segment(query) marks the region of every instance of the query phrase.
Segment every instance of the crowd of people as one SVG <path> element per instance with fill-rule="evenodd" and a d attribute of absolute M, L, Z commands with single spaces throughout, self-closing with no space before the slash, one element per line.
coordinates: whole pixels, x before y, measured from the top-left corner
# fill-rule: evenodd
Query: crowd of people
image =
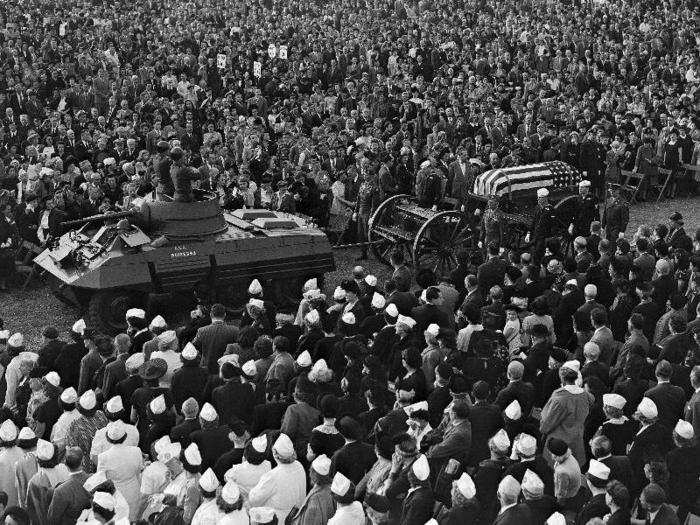
<path fill-rule="evenodd" d="M 584 173 L 579 211 L 569 228 L 575 253 L 562 255 L 544 234 L 549 206 L 543 191 L 529 246 L 520 251 L 504 245 L 496 208 L 484 212 L 480 249 L 459 254 L 457 268 L 448 276 L 408 266 L 399 250 L 390 257 L 395 272 L 385 283 L 357 266 L 328 297 L 313 281 L 306 283 L 296 316 L 280 313 L 263 284 L 254 279 L 242 317 L 233 320 L 223 305 L 200 303 L 184 326 L 169 325 L 159 312 L 130 308 L 125 332 L 111 338 L 79 319 L 70 327 L 44 326 L 40 346 L 30 346 L 10 322 L 0 328 L 0 506 L 5 524 L 141 523 L 170 524 L 394 524 L 673 525 L 700 519 L 700 240 L 676 211 L 668 221 L 627 233 L 627 202 L 619 191 L 601 218 L 599 203 L 625 170 L 646 176 L 638 198 L 658 185 L 659 168 L 670 169 L 681 193 L 696 193 L 691 167 L 700 164 L 698 10 L 691 0 L 536 0 L 273 2 L 54 2 L 31 0 L 0 4 L 0 206 L 0 290 L 7 285 L 19 256 L 26 262 L 65 231 L 63 222 L 105 212 L 128 210 L 150 200 L 190 200 L 193 188 L 215 194 L 223 208 L 262 207 L 306 215 L 345 240 L 364 239 L 368 219 L 382 198 L 407 192 L 429 207 L 447 198 L 463 204 L 477 174 L 489 169 L 561 159 Z"/>
<path fill-rule="evenodd" d="M 304 284 L 296 313 L 281 313 L 259 280 L 250 281 L 246 306 L 234 320 L 224 305 L 200 302 L 185 325 L 168 324 L 163 316 L 134 307 L 126 311 L 126 332 L 108 338 L 79 318 L 67 332 L 67 341 L 56 327 L 44 326 L 40 348 L 30 347 L 12 326 L 0 327 L 3 405 L 0 428 L 0 503 L 5 505 L 4 523 L 33 524 L 103 523 L 176 524 L 412 524 L 585 525 L 646 523 L 671 525 L 690 522 L 700 516 L 700 246 L 684 232 L 681 214 L 673 213 L 670 224 L 636 232 L 633 247 L 623 235 L 613 243 L 595 233 L 576 239 L 576 254 L 561 261 L 548 254 L 536 265 L 532 255 L 488 243 L 486 261 L 480 251 L 460 254 L 460 263 L 449 276 L 407 266 L 400 250 L 392 253 L 393 274 L 385 283 L 358 265 L 327 297 L 314 278 Z"/>

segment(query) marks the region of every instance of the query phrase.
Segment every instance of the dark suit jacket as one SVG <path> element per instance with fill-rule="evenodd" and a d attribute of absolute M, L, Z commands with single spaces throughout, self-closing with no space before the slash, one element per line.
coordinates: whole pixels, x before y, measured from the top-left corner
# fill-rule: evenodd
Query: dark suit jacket
<path fill-rule="evenodd" d="M 411 315 L 417 323 L 415 329 L 418 333 L 422 333 L 430 324 L 434 323 L 443 328 L 448 328 L 450 325 L 449 318 L 446 312 L 437 306 L 430 304 L 425 304 L 412 309 Z"/>
<path fill-rule="evenodd" d="M 521 461 L 511 464 L 506 470 L 503 477 L 510 475 L 521 483 L 525 473 L 529 469 L 540 477 L 544 484 L 544 493 L 550 495 L 554 495 L 554 478 L 553 469 L 541 455 L 537 455 L 532 461 Z"/>
<path fill-rule="evenodd" d="M 403 525 L 423 525 L 432 518 L 434 503 L 433 491 L 428 487 L 421 487 L 408 494 L 403 503 L 400 523 Z"/>
<path fill-rule="evenodd" d="M 503 426 L 503 419 L 500 407 L 494 404 L 486 402 L 476 402 L 472 407 L 470 411 L 472 442 L 468 461 L 468 465 L 473 466 L 478 465 L 481 461 L 490 457 L 488 445 L 488 440 Z"/>
<path fill-rule="evenodd" d="M 521 407 L 523 418 L 529 417 L 534 401 L 535 393 L 533 385 L 520 380 L 511 382 L 498 393 L 495 403 L 503 411 L 513 400 L 517 399 Z"/>
<path fill-rule="evenodd" d="M 238 379 L 233 379 L 222 386 L 215 388 L 212 395 L 213 404 L 217 411 L 222 422 L 231 425 L 235 419 L 239 419 L 248 424 L 252 423 L 253 408 L 255 404 L 255 392 L 249 383 L 243 383 Z"/>
<path fill-rule="evenodd" d="M 47 520 L 47 525 L 74 525 L 83 510 L 90 507 L 91 499 L 90 495 L 83 486 L 90 474 L 82 472 L 70 475 L 68 480 L 58 485 L 54 490 L 52 499 L 48 509 Z"/>
<path fill-rule="evenodd" d="M 195 419 L 186 419 L 171 429 L 169 436 L 173 443 L 178 442 L 181 444 L 183 449 L 190 445 L 190 434 L 200 429 L 199 418 Z"/>
<path fill-rule="evenodd" d="M 219 370 L 219 366 L 217 360 L 223 355 L 227 345 L 236 342 L 239 330 L 236 326 L 218 322 L 213 323 L 198 330 L 193 343 L 202 354 L 203 363 L 208 369 L 210 374 L 218 374 Z"/>
<path fill-rule="evenodd" d="M 605 493 L 594 496 L 586 502 L 579 512 L 576 518 L 575 525 L 586 525 L 589 520 L 597 517 L 602 518 L 610 512 L 605 502 Z"/>
<path fill-rule="evenodd" d="M 669 431 L 674 428 L 678 420 L 682 417 L 686 399 L 685 394 L 682 388 L 675 386 L 670 383 L 661 383 L 646 391 L 644 395 L 652 400 L 657 405 L 659 422 L 663 424 Z"/>
<path fill-rule="evenodd" d="M 504 260 L 498 257 L 494 257 L 485 262 L 478 267 L 477 276 L 478 285 L 482 293 L 483 294 L 487 294 L 491 287 L 497 285 L 502 286 L 508 265 Z"/>
<path fill-rule="evenodd" d="M 616 456 L 612 455 L 605 458 L 598 460 L 610 468 L 610 474 L 609 479 L 619 481 L 629 488 L 632 478 L 632 470 L 629 458 L 625 455 L 618 455 Z"/>
<path fill-rule="evenodd" d="M 657 513 L 653 520 L 649 521 L 649 525 L 679 525 L 680 523 L 678 517 L 676 513 L 668 504 L 664 503 L 660 508 Z"/>
<path fill-rule="evenodd" d="M 372 446 L 368 444 L 360 442 L 352 442 L 345 445 L 335 452 L 332 458 L 332 472 L 340 472 L 357 485 L 362 478 L 371 468 L 376 461 L 376 456 Z"/>
<path fill-rule="evenodd" d="M 530 509 L 525 503 L 521 503 L 509 508 L 504 512 L 499 514 L 494 521 L 492 525 L 523 525 L 532 523 L 533 517 Z"/>

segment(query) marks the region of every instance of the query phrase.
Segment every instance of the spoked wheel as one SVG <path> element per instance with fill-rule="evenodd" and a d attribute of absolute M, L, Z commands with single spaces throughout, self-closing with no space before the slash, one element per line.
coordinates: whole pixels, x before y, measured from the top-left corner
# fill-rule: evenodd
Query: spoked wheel
<path fill-rule="evenodd" d="M 380 204 L 368 221 L 368 241 L 370 243 L 370 248 L 376 259 L 386 265 L 390 264 L 390 256 L 393 251 L 399 249 L 406 252 L 410 252 L 411 239 L 407 239 L 402 236 L 397 221 L 397 217 L 394 212 L 397 205 L 406 204 L 410 201 L 410 195 L 396 195 L 386 200 Z"/>
<path fill-rule="evenodd" d="M 457 253 L 462 250 L 471 248 L 473 244 L 472 229 L 465 215 L 455 211 L 446 211 L 437 214 L 422 225 L 417 234 L 413 246 L 413 260 L 415 269 L 430 269 L 438 276 L 447 276 L 457 265 Z"/>
<path fill-rule="evenodd" d="M 89 326 L 94 328 L 98 331 L 106 334 L 113 335 L 126 331 L 127 325 L 125 316 L 127 311 L 131 308 L 145 308 L 145 295 L 128 290 L 103 290 L 97 292 L 91 297 L 88 308 Z"/>

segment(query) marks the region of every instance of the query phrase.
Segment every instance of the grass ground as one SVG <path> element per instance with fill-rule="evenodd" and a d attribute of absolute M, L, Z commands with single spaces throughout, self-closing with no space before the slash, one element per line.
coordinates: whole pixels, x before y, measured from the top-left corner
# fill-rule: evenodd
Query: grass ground
<path fill-rule="evenodd" d="M 41 328 L 51 324 L 64 333 L 82 313 L 78 310 L 70 307 L 59 301 L 50 293 L 49 289 L 37 281 L 26 290 L 15 290 L 8 292 L 0 292 L 0 318 L 4 320 L 5 328 L 13 332 L 20 332 L 24 334 L 29 348 L 36 348 L 40 341 Z M 685 219 L 686 230 L 691 236 L 700 225 L 700 198 L 680 199 L 658 203 L 643 203 L 635 205 L 631 210 L 628 237 L 632 235 L 640 225 L 645 224 L 652 226 L 661 222 L 668 223 L 668 217 L 675 211 L 682 213 Z M 326 281 L 327 293 L 331 293 L 340 281 L 346 278 L 355 264 L 361 264 L 370 272 L 375 274 L 381 282 L 389 277 L 390 273 L 387 267 L 371 258 L 367 261 L 355 262 L 356 257 L 360 254 L 358 250 L 336 251 L 336 260 L 337 270 L 327 275 Z"/>

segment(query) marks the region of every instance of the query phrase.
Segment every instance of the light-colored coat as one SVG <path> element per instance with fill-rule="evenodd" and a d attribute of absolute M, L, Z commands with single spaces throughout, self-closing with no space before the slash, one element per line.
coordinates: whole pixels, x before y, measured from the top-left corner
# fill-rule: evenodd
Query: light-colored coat
<path fill-rule="evenodd" d="M 303 504 L 306 494 L 306 474 L 303 467 L 298 461 L 288 464 L 280 464 L 262 477 L 256 486 L 249 492 L 249 507 L 267 506 L 274 509 L 280 523 L 283 523 L 293 506 L 299 507 Z"/>
<path fill-rule="evenodd" d="M 24 457 L 24 451 L 20 448 L 16 446 L 4 447 L 0 449 L 0 490 L 4 491 L 8 496 L 7 507 L 18 505 L 18 493 L 15 480 L 15 465 Z"/>
<path fill-rule="evenodd" d="M 305 499 L 302 505 L 294 516 L 292 521 L 293 525 L 313 525 L 325 523 L 333 516 L 336 510 L 336 505 L 330 490 L 330 486 L 322 486 L 314 485 Z"/>
<path fill-rule="evenodd" d="M 26 452 L 22 458 L 16 463 L 15 472 L 16 482 L 19 504 L 21 507 L 26 509 L 27 497 L 27 490 L 29 482 L 38 470 L 38 463 L 34 452 Z"/>
<path fill-rule="evenodd" d="M 573 385 L 568 385 L 554 391 L 541 412 L 540 430 L 542 434 L 547 439 L 554 437 L 561 439 L 568 445 L 572 453 L 579 463 L 583 464 L 586 459 L 583 438 L 584 423 L 589 412 L 592 401 L 592 396 L 581 388 Z M 545 448 L 545 457 L 552 463 L 551 453 Z"/>
<path fill-rule="evenodd" d="M 117 490 L 121 492 L 129 506 L 129 516 L 132 521 L 137 519 L 140 502 L 140 494 L 141 472 L 143 468 L 143 458 L 139 448 L 131 445 L 117 444 L 98 455 L 97 471 L 104 471 L 107 478 L 113 481 Z"/>

